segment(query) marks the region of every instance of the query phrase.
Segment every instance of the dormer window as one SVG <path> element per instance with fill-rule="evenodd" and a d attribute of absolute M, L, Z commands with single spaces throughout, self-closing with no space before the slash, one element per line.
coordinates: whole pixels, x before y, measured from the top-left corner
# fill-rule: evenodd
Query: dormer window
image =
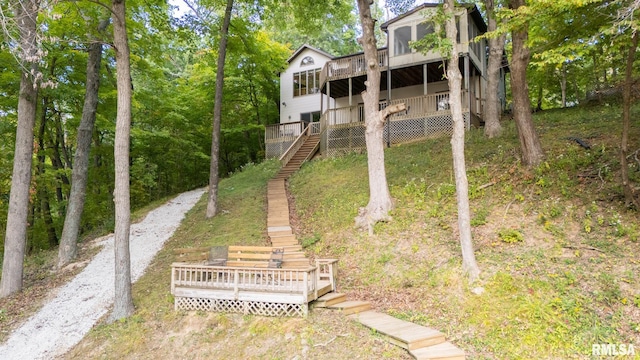
<path fill-rule="evenodd" d="M 300 66 L 304 66 L 313 65 L 314 63 L 314 59 L 310 56 L 305 56 L 301 61 L 301 62 Z"/>

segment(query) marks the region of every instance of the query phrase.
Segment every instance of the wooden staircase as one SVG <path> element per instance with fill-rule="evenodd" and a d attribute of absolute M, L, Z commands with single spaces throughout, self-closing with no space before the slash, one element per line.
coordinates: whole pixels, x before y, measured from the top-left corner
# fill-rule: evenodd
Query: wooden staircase
<path fill-rule="evenodd" d="M 391 316 L 371 310 L 371 304 L 366 301 L 360 301 L 348 300 L 345 294 L 329 292 L 312 303 L 313 308 L 326 308 L 336 310 L 385 336 L 389 342 L 405 349 L 417 360 L 465 360 L 465 352 L 447 341 L 442 333 L 436 330 L 395 318 Z M 303 163 L 311 158 L 319 148 L 320 135 L 311 135 L 306 138 L 304 142 L 291 158 L 268 184 L 268 214 L 267 223 L 268 235 L 272 246 L 285 248 L 285 263 L 297 261 L 308 266 L 310 261 L 305 257 L 300 256 L 302 248 L 291 228 L 289 217 L 289 207 L 285 184 L 286 179 L 300 168 Z"/>
<path fill-rule="evenodd" d="M 303 163 L 311 158 L 319 148 L 320 139 L 320 135 L 317 134 L 308 136 L 302 145 L 295 154 L 280 170 L 272 180 L 287 179 L 291 176 L 290 175 L 299 170 Z"/>

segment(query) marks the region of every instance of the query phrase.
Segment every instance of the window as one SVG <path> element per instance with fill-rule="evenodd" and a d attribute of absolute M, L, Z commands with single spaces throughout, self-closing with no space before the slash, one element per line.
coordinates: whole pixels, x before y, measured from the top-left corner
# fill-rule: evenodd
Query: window
<path fill-rule="evenodd" d="M 310 94 L 314 94 L 319 92 L 320 80 L 320 73 L 321 69 L 317 67 L 317 69 L 299 72 L 293 74 L 293 91 L 294 97 Z"/>
<path fill-rule="evenodd" d="M 301 60 L 301 64 L 299 65 L 304 66 L 313 65 L 314 63 L 314 59 L 310 56 L 306 56 Z"/>
<path fill-rule="evenodd" d="M 417 40 L 423 39 L 425 36 L 430 34 L 434 32 L 433 24 L 429 22 L 425 22 L 417 24 L 416 29 Z"/>
<path fill-rule="evenodd" d="M 321 119 L 320 118 L 321 115 L 319 111 L 315 111 L 317 112 L 301 113 L 300 116 L 300 120 L 304 122 L 317 122 Z"/>
<path fill-rule="evenodd" d="M 404 26 L 400 27 L 394 31 L 394 55 L 400 55 L 410 53 L 411 50 L 409 46 L 409 42 L 411 39 L 411 26 Z"/>

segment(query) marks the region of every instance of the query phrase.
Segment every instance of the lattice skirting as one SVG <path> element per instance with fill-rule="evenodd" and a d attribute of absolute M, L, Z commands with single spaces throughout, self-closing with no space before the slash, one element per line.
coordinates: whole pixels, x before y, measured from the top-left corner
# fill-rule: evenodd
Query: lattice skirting
<path fill-rule="evenodd" d="M 291 304 L 264 302 L 259 302 L 235 300 L 182 297 L 175 297 L 175 309 L 189 311 L 205 311 L 250 314 L 264 316 L 295 316 L 306 317 L 308 313 L 308 304 Z"/>
<path fill-rule="evenodd" d="M 278 142 L 269 142 L 265 144 L 265 156 L 267 159 L 274 158 L 279 158 L 291 145 L 295 141 L 295 137 L 291 140 L 286 140 Z"/>
<path fill-rule="evenodd" d="M 450 135 L 452 134 L 452 118 L 450 113 L 446 113 L 442 115 L 429 116 L 425 118 L 392 120 L 385 128 L 383 138 L 386 143 L 387 139 L 392 144 L 396 144 L 410 142 L 431 137 Z M 328 156 L 334 156 L 350 152 L 366 151 L 365 134 L 365 129 L 362 123 L 355 123 L 350 126 L 346 127 L 342 125 L 338 127 L 329 127 L 323 135 L 321 150 Z M 470 117 L 468 112 L 463 114 L 464 116 L 465 127 L 469 128 Z"/>

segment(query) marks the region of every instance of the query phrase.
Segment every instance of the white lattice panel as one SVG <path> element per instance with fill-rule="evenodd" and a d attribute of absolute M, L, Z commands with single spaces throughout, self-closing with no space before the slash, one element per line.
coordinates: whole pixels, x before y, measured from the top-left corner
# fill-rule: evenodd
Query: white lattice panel
<path fill-rule="evenodd" d="M 295 139 L 294 140 L 290 140 L 278 142 L 274 141 L 275 142 L 269 142 L 265 144 L 265 156 L 267 159 L 274 158 L 279 158 L 291 145 Z"/>
<path fill-rule="evenodd" d="M 296 316 L 305 317 L 308 313 L 308 304 L 289 304 L 281 303 L 259 302 L 219 299 L 211 299 L 187 297 L 175 297 L 175 309 L 187 311 L 207 311 L 229 313 L 236 313 L 249 314 L 263 316 Z"/>
<path fill-rule="evenodd" d="M 391 144 L 405 143 L 436 136 L 450 136 L 452 133 L 452 115 L 447 111 L 446 113 L 415 119 L 407 119 L 393 120 L 385 127 L 383 140 L 386 143 L 388 139 Z M 365 127 L 360 123 L 354 123 L 347 126 L 343 125 L 335 126 L 329 126 L 323 134 L 322 141 L 322 153 L 328 156 L 334 156 L 346 153 L 366 151 L 365 134 Z M 465 128 L 469 129 L 470 125 L 470 120 L 469 113 L 464 113 Z M 390 130 L 390 137 L 387 135 Z"/>

